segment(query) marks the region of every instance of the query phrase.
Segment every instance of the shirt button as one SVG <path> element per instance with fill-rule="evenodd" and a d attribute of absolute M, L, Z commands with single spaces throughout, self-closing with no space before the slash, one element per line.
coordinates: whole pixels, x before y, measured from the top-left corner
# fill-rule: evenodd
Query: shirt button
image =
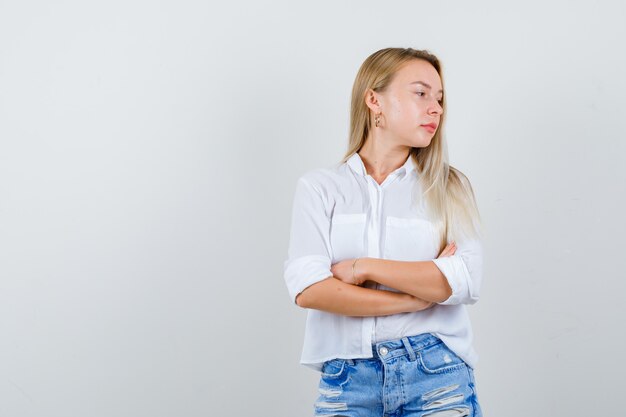
<path fill-rule="evenodd" d="M 380 348 L 379 352 L 381 356 L 385 356 L 388 352 L 388 349 L 384 346 Z"/>

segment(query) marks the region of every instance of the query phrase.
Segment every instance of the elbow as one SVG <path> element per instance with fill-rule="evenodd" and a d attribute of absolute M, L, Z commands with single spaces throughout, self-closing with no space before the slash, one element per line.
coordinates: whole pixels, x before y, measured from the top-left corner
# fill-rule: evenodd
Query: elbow
<path fill-rule="evenodd" d="M 320 294 L 320 290 L 324 290 L 319 286 L 323 286 L 322 282 L 326 281 L 330 278 L 332 278 L 332 274 L 331 276 L 327 277 L 308 286 L 298 293 L 295 298 L 295 303 L 300 307 L 307 309 L 317 309 L 319 302 L 324 297 Z"/>
<path fill-rule="evenodd" d="M 298 294 L 295 299 L 295 303 L 300 307 L 306 309 L 311 308 L 311 301 L 310 292 L 307 288 Z"/>
<path fill-rule="evenodd" d="M 453 291 L 450 285 L 446 279 L 443 279 L 443 283 L 436 291 L 433 295 L 431 301 L 439 304 L 449 300 L 453 293 Z"/>
<path fill-rule="evenodd" d="M 453 292 L 453 291 L 451 287 L 447 280 L 443 280 L 445 281 L 443 291 L 439 301 L 436 302 L 440 303 L 443 302 L 447 300 L 452 296 Z"/>
<path fill-rule="evenodd" d="M 305 297 L 303 297 L 303 292 L 302 292 L 297 295 L 296 296 L 295 301 L 296 305 L 302 308 L 307 308 L 304 303 L 305 301 Z"/>

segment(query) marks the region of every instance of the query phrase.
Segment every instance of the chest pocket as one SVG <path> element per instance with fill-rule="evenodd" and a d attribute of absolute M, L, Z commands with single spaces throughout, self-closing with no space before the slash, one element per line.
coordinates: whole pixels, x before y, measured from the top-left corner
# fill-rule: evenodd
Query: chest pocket
<path fill-rule="evenodd" d="M 387 259 L 403 261 L 416 261 L 429 260 L 437 257 L 437 251 L 434 227 L 430 221 L 418 218 L 404 218 L 388 216 L 386 219 L 386 235 L 384 247 L 384 258 Z"/>
<path fill-rule="evenodd" d="M 366 213 L 356 213 L 352 214 L 335 214 L 331 220 L 330 241 L 332 249 L 333 263 L 346 259 L 359 257 L 363 256 L 364 243 L 366 219 Z"/>

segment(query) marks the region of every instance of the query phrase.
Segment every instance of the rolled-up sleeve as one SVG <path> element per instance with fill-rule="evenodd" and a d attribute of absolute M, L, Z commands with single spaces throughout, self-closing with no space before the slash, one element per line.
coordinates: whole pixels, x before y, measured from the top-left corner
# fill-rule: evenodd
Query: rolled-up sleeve
<path fill-rule="evenodd" d="M 330 220 L 324 205 L 324 201 L 320 192 L 304 178 L 300 177 L 297 183 L 293 203 L 291 225 L 287 259 L 284 264 L 284 277 L 291 299 L 294 303 L 298 294 L 311 285 L 332 276 L 329 236 L 330 226 Z"/>
<path fill-rule="evenodd" d="M 456 242 L 457 248 L 453 256 L 444 257 L 433 259 L 433 261 L 443 274 L 447 280 L 453 292 L 447 300 L 437 303 L 443 305 L 466 304 L 470 305 L 475 304 L 478 300 L 482 281 L 483 269 L 483 248 L 480 239 L 469 239 Z"/>

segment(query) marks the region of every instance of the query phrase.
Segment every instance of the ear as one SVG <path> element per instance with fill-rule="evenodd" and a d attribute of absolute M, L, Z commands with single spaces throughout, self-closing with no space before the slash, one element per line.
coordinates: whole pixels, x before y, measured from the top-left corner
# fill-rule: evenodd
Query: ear
<path fill-rule="evenodd" d="M 368 108 L 375 114 L 380 113 L 382 110 L 380 101 L 382 97 L 371 88 L 366 91 L 364 100 Z"/>

